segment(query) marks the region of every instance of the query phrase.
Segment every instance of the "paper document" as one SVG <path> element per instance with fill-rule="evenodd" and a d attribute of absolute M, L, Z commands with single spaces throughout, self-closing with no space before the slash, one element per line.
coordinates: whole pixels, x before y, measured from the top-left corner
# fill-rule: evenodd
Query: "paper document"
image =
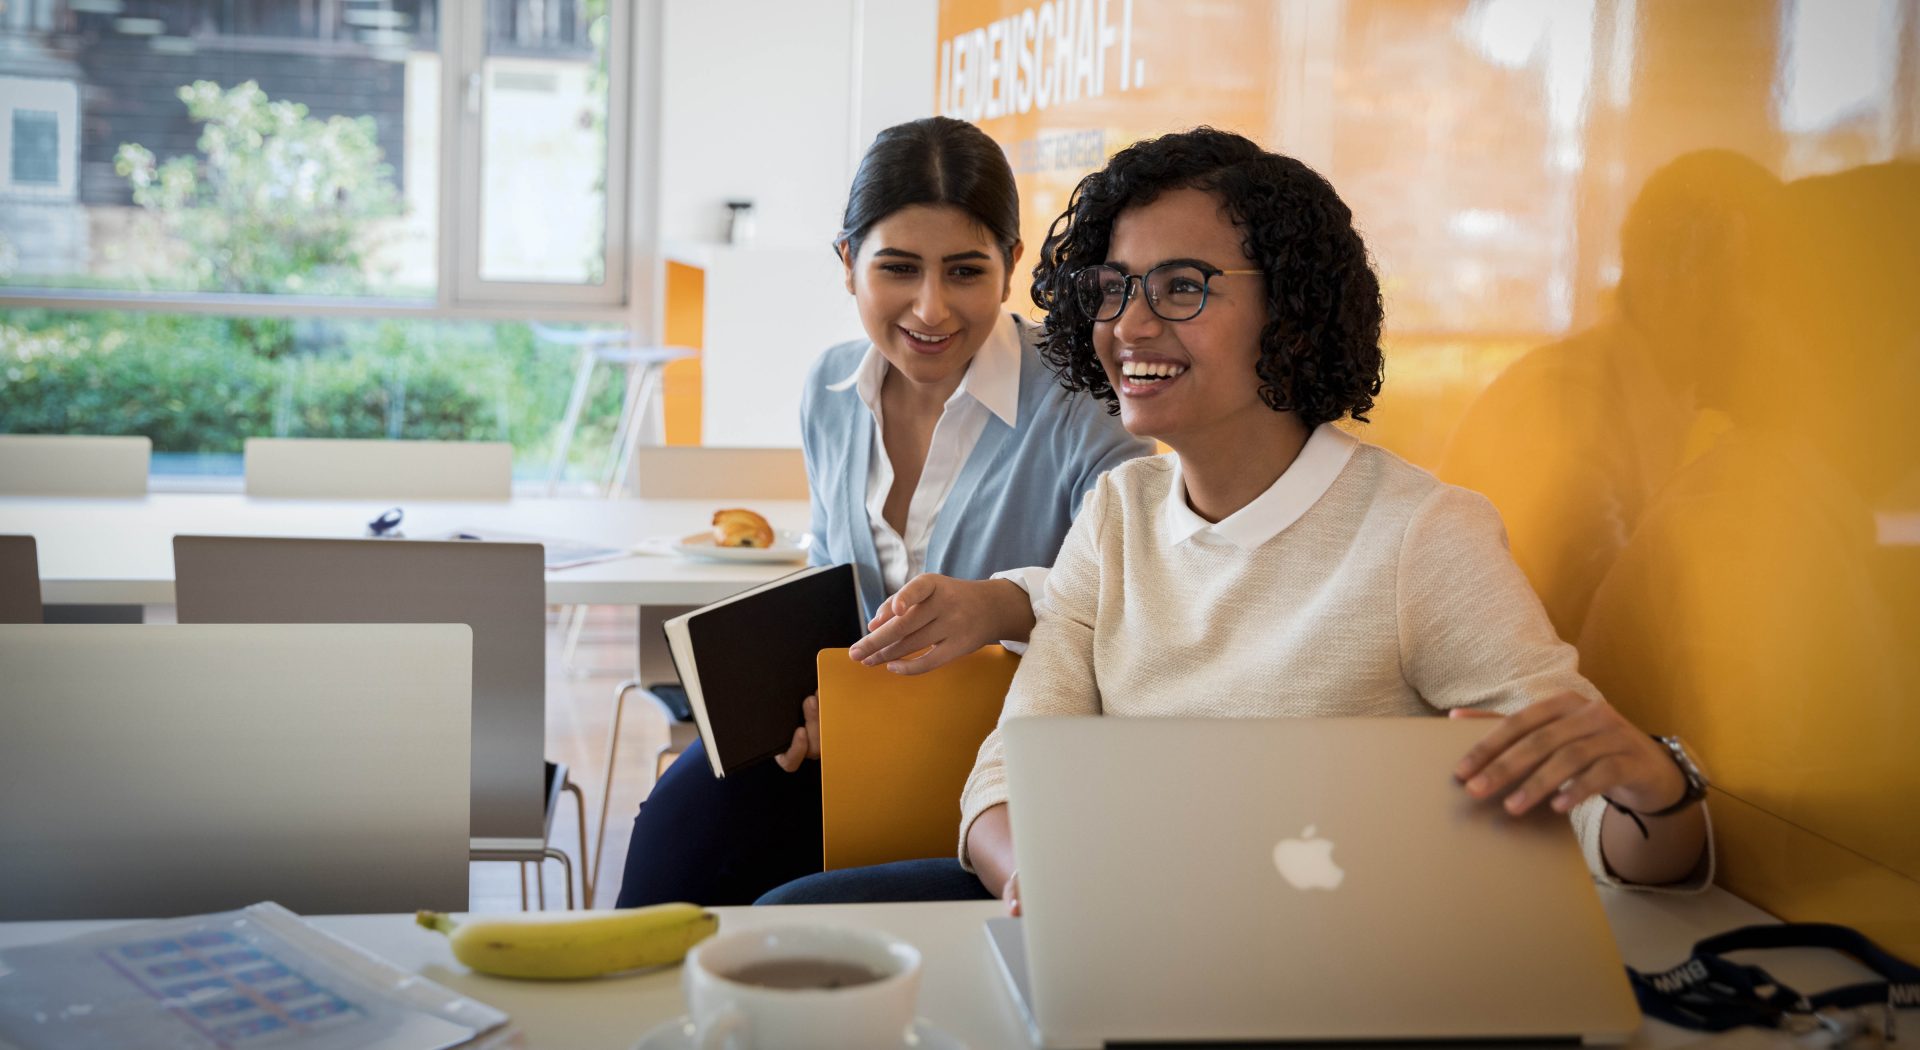
<path fill-rule="evenodd" d="M 124 926 L 63 941 L 0 951 L 0 1047 L 32 1047 L 50 1050 L 105 1050 L 137 1046 L 154 1050 L 441 1050 L 468 1042 L 506 1023 L 506 1015 L 375 957 L 316 928 L 278 904 L 261 903 L 237 911 Z"/>
<path fill-rule="evenodd" d="M 514 534 L 481 529 L 461 529 L 447 535 L 444 539 L 537 544 L 542 545 L 545 568 L 550 571 L 627 557 L 634 553 L 630 549 L 606 547 L 574 540 Z"/>

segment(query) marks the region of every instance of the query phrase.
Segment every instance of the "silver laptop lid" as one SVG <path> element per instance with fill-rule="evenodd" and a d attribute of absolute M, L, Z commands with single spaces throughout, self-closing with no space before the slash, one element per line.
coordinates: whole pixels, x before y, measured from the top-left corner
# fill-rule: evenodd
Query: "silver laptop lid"
<path fill-rule="evenodd" d="M 545 603 L 542 549 L 537 544 L 446 541 L 179 536 L 174 539 L 177 613 L 181 623 L 464 623 L 472 628 L 472 838 L 521 840 L 537 849 L 545 834 Z"/>
<path fill-rule="evenodd" d="M 1607 922 L 1566 817 L 1545 812 L 1518 821 L 1465 795 L 1450 769 L 1491 723 L 1437 719 L 1228 720 L 1054 718 L 1011 720 L 1002 727 L 1036 1020 L 1050 1046 L 1094 1046 L 1106 1041 L 1230 1039 L 1411 1039 L 1575 1036 L 1598 1042 L 1623 1039 L 1639 1020 Z"/>
<path fill-rule="evenodd" d="M 301 913 L 390 912 L 425 907 L 463 910 L 468 900 L 468 792 L 471 632 L 465 625 L 0 625 L 0 705 L 7 722 L 0 734 L 0 920 L 155 917 L 225 910 L 273 899 Z"/>

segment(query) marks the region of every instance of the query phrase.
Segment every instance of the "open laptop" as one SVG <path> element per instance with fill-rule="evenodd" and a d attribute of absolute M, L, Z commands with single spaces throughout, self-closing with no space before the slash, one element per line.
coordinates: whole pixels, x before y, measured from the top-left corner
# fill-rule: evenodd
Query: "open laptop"
<path fill-rule="evenodd" d="M 463 624 L 319 625 L 0 625 L 0 863 L 0 921 L 145 918 L 228 910 L 271 899 L 304 914 L 464 909 L 467 903 L 472 631 Z"/>
<path fill-rule="evenodd" d="M 988 932 L 1039 1046 L 1090 1047 L 1128 1043 L 1425 1041 L 1541 1045 L 1623 1042 L 1640 1020 L 1602 908 L 1567 818 L 1544 811 L 1520 820 L 1468 797 L 1450 775 L 1454 765 L 1491 723 L 1437 719 L 1295 719 L 1279 720 L 1046 718 L 1010 720 L 1003 728 L 1024 918 L 990 920 Z"/>

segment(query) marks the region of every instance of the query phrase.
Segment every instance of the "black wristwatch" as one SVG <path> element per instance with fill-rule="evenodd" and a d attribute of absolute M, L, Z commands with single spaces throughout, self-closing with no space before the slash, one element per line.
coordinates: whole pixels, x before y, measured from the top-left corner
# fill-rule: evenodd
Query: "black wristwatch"
<path fill-rule="evenodd" d="M 1677 736 L 1653 736 L 1654 740 L 1661 745 L 1682 774 L 1685 782 L 1685 790 L 1682 797 L 1671 805 L 1656 811 L 1643 812 L 1639 815 L 1649 817 L 1665 817 L 1681 811 L 1705 798 L 1711 782 L 1693 759 Z"/>

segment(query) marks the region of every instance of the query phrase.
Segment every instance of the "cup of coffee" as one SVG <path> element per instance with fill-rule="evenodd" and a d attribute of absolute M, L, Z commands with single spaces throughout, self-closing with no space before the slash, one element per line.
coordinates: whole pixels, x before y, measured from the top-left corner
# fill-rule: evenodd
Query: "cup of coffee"
<path fill-rule="evenodd" d="M 683 987 L 701 1050 L 753 1050 L 773 1047 L 811 1050 L 898 1050 L 914 1020 L 922 954 L 910 944 L 877 931 L 818 925 L 787 925 L 741 930 L 707 939 L 692 950 L 683 969 Z"/>

